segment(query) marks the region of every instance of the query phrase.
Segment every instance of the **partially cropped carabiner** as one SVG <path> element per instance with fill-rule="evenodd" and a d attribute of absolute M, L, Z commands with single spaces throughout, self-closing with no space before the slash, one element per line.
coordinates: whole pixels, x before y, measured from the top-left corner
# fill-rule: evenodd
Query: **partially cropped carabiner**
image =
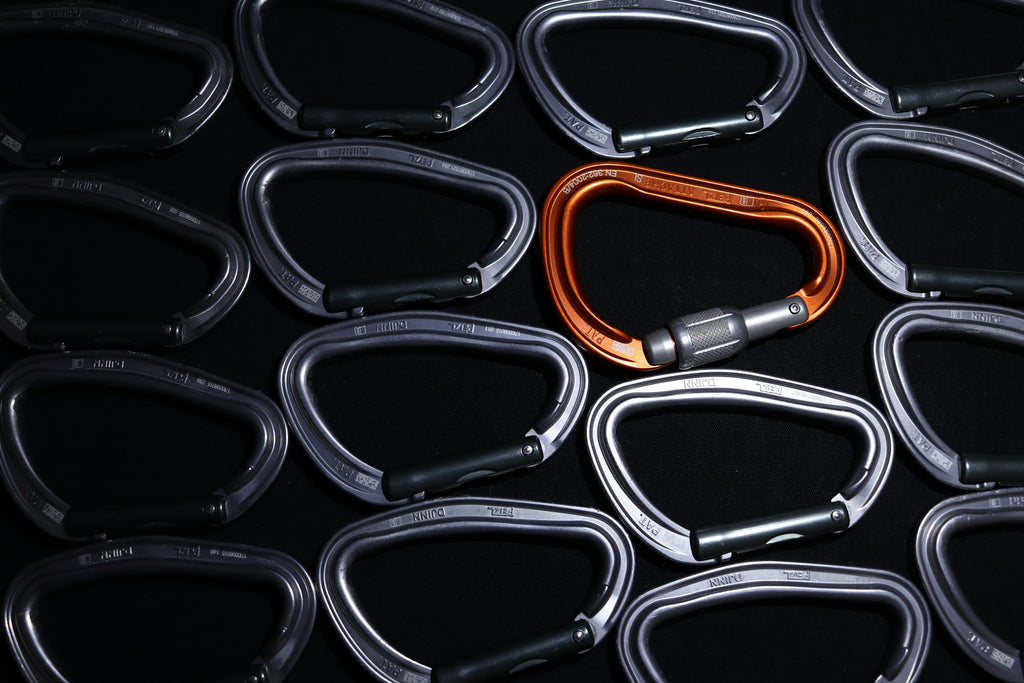
<path fill-rule="evenodd" d="M 411 312 L 385 314 L 323 327 L 298 339 L 286 353 L 278 375 L 284 411 L 295 434 L 321 470 L 345 491 L 367 502 L 380 505 L 406 503 L 427 493 L 442 490 L 476 479 L 537 465 L 551 457 L 569 435 L 583 411 L 589 379 L 582 356 L 565 338 L 546 330 L 480 318 L 437 313 Z M 456 348 L 538 360 L 553 371 L 558 381 L 550 387 L 548 399 L 531 429 L 516 442 L 472 450 L 433 461 L 393 467 L 384 472 L 363 462 L 332 434 L 321 417 L 309 386 L 309 376 L 316 365 L 328 359 L 387 348 Z"/>
<path fill-rule="evenodd" d="M 1004 271 L 903 263 L 884 243 L 868 216 L 857 173 L 857 163 L 862 157 L 877 153 L 923 159 L 965 169 L 1024 191 L 1024 157 L 990 141 L 958 130 L 909 122 L 867 122 L 854 123 L 838 134 L 829 145 L 826 162 L 829 184 L 839 221 L 853 251 L 874 278 L 892 292 L 908 298 L 931 299 L 941 297 L 964 299 L 982 298 L 1004 302 L 1024 302 L 1024 272 Z"/>
<path fill-rule="evenodd" d="M 247 88 L 262 110 L 280 127 L 291 133 L 305 137 L 416 136 L 444 134 L 461 128 L 484 113 L 503 93 L 512 77 L 515 63 L 514 54 L 509 40 L 497 26 L 481 18 L 436 0 L 338 0 L 320 4 L 356 7 L 382 13 L 446 36 L 450 40 L 473 47 L 483 58 L 484 66 L 469 88 L 440 104 L 408 107 L 385 107 L 355 104 L 302 103 L 288 91 L 274 72 L 266 51 L 263 34 L 263 12 L 273 8 L 280 0 L 238 0 L 234 14 L 234 30 L 240 75 Z"/>
<path fill-rule="evenodd" d="M 874 116 L 892 119 L 908 119 L 918 117 L 935 110 L 957 109 L 982 105 L 1019 101 L 1024 97 L 1024 71 L 1021 67 L 1005 73 L 937 82 L 887 87 L 878 83 L 859 70 L 841 49 L 826 23 L 822 6 L 824 0 L 792 0 L 792 10 L 796 26 L 812 58 L 824 74 L 843 95 Z M 1024 4 L 1018 0 L 1004 0 L 998 4 L 1020 9 Z"/>
<path fill-rule="evenodd" d="M 630 158 L 645 154 L 653 148 L 674 145 L 691 146 L 742 139 L 759 133 L 774 123 L 794 99 L 805 73 L 806 58 L 798 37 L 789 27 L 774 18 L 701 0 L 636 0 L 626 3 L 616 0 L 556 0 L 538 6 L 521 23 L 517 36 L 517 50 L 522 73 L 546 114 L 575 142 L 595 154 L 609 158 Z M 582 109 L 569 95 L 554 73 L 545 42 L 550 33 L 602 25 L 647 25 L 652 23 L 693 33 L 708 34 L 755 47 L 768 54 L 773 64 L 760 91 L 745 106 L 724 112 L 683 116 L 670 120 L 610 126 L 597 120 Z"/>
<path fill-rule="evenodd" d="M 586 442 L 600 482 L 620 518 L 651 548 L 674 562 L 693 564 L 729 560 L 734 552 L 757 549 L 779 541 L 840 533 L 854 525 L 877 499 L 888 476 L 893 456 L 893 441 L 888 423 L 874 406 L 858 397 L 802 383 L 747 372 L 703 370 L 655 376 L 626 382 L 606 392 L 594 404 L 586 422 Z M 691 530 L 671 520 L 647 499 L 629 472 L 616 435 L 618 424 L 630 415 L 658 409 L 709 406 L 744 407 L 817 420 L 856 432 L 862 445 L 860 456 L 840 491 L 826 504 L 741 522 Z"/>
<path fill-rule="evenodd" d="M 1024 347 L 1024 314 L 1016 310 L 990 305 L 932 302 L 906 304 L 895 309 L 882 320 L 874 333 L 872 351 L 876 375 L 885 407 L 896 432 L 915 459 L 935 478 L 947 485 L 962 489 L 990 488 L 998 485 L 1024 485 L 1024 455 L 968 452 L 959 453 L 942 440 L 928 423 L 909 384 L 903 353 L 905 345 L 912 337 L 926 335 L 954 335 L 965 337 L 967 341 L 989 341 Z"/>
<path fill-rule="evenodd" d="M 910 683 L 920 676 L 929 646 L 931 633 L 931 619 L 925 599 L 913 584 L 899 575 L 884 570 L 801 563 L 753 562 L 712 569 L 653 589 L 635 599 L 625 610 L 618 636 L 618 649 L 627 677 L 631 683 L 662 683 L 667 682 L 651 650 L 649 640 L 653 631 L 662 624 L 697 611 L 740 601 L 820 599 L 877 603 L 892 609 L 899 619 L 899 628 L 891 640 L 885 666 L 875 683 Z M 700 648 L 700 643 L 693 643 L 691 647 Z"/>
<path fill-rule="evenodd" d="M 66 161 L 109 154 L 139 153 L 170 148 L 188 139 L 213 115 L 228 93 L 233 77 L 232 60 L 228 49 L 220 40 L 193 29 L 136 13 L 107 6 L 77 1 L 73 2 L 45 2 L 0 11 L 0 37 L 21 34 L 52 34 L 64 36 L 86 35 L 129 42 L 194 59 L 204 64 L 206 71 L 199 90 L 178 110 L 161 120 L 123 130 L 76 131 L 62 134 L 27 135 L 0 113 L 0 159 L 19 166 L 43 167 L 62 164 Z"/>
<path fill-rule="evenodd" d="M 616 162 L 603 162 L 581 166 L 566 175 L 551 188 L 541 211 L 541 243 L 548 284 L 559 313 L 579 343 L 602 358 L 633 369 L 649 370 L 677 362 L 681 370 L 731 357 L 746 348 L 748 343 L 813 321 L 829 307 L 840 290 L 845 270 L 843 242 L 826 216 L 813 206 L 797 198 Z M 678 318 L 639 339 L 612 326 L 601 319 L 584 298 L 574 256 L 577 218 L 586 204 L 608 196 L 624 196 L 685 209 L 696 209 L 796 233 L 809 247 L 811 259 L 807 281 L 798 291 L 783 299 L 743 309 L 715 308 Z"/>
<path fill-rule="evenodd" d="M 623 528 L 601 511 L 561 505 L 497 499 L 464 497 L 422 502 L 400 510 L 378 514 L 344 528 L 326 544 L 318 562 L 317 581 L 323 604 L 343 639 L 361 663 L 376 679 L 389 683 L 447 683 L 494 680 L 530 666 L 569 659 L 592 648 L 612 631 L 632 584 L 635 555 Z M 599 550 L 600 563 L 594 571 L 593 592 L 571 624 L 547 630 L 511 644 L 430 668 L 400 653 L 371 625 L 359 606 L 347 576 L 356 559 L 392 545 L 473 533 L 523 535 L 585 541 Z"/>
<path fill-rule="evenodd" d="M 32 313 L 17 297 L 0 272 L 0 332 L 17 345 L 37 350 L 126 347 L 135 348 L 173 347 L 194 341 L 224 317 L 241 296 L 247 282 L 250 268 L 248 248 L 234 230 L 177 202 L 139 187 L 103 176 L 64 171 L 60 172 L 19 172 L 0 176 L 0 207 L 12 201 L 30 200 L 82 208 L 97 208 L 125 216 L 148 228 L 177 236 L 214 255 L 218 266 L 212 286 L 198 302 L 168 315 L 118 318 L 87 318 Z"/>
<path fill-rule="evenodd" d="M 249 388 L 196 369 L 153 356 L 105 351 L 31 356 L 10 365 L 0 378 L 0 472 L 5 486 L 20 509 L 45 532 L 61 539 L 82 540 L 171 527 L 223 524 L 240 516 L 266 491 L 282 466 L 287 448 L 287 426 L 279 408 L 264 395 Z M 26 447 L 18 407 L 23 397 L 30 392 L 56 386 L 112 387 L 152 392 L 162 396 L 198 404 L 218 414 L 232 414 L 254 426 L 256 446 L 236 476 L 208 496 L 168 499 L 121 504 L 115 501 L 98 504 L 68 504 L 42 481 Z"/>
<path fill-rule="evenodd" d="M 239 193 L 242 222 L 257 264 L 280 292 L 306 312 L 320 317 L 342 319 L 371 312 L 479 296 L 499 284 L 523 257 L 535 233 L 536 211 L 531 195 L 517 178 L 496 169 L 400 142 L 373 140 L 357 142 L 327 141 L 284 146 L 269 151 L 255 161 L 244 176 Z M 475 262 L 458 271 L 376 281 L 320 283 L 289 255 L 274 225 L 269 190 L 272 183 L 281 178 L 308 173 L 341 173 L 376 174 L 433 187 L 450 189 L 489 200 L 503 209 L 505 221 L 487 250 Z"/>
<path fill-rule="evenodd" d="M 280 683 L 299 659 L 314 626 L 316 613 L 315 586 L 304 568 L 293 558 L 278 551 L 247 545 L 168 537 L 134 537 L 117 541 L 89 545 L 48 557 L 25 568 L 8 586 L 4 599 L 3 613 L 7 638 L 22 673 L 28 683 L 48 683 L 68 680 L 59 668 L 60 659 L 47 651 L 39 627 L 39 602 L 44 596 L 71 586 L 107 581 L 128 576 L 167 575 L 209 577 L 257 582 L 271 588 L 280 596 L 282 608 L 277 612 L 277 624 L 245 671 L 225 680 L 267 683 Z"/>

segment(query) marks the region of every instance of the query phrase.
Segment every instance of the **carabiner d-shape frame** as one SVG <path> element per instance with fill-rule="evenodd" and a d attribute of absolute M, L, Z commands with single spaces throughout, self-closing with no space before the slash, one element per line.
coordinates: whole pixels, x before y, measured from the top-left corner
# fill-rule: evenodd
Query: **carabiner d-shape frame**
<path fill-rule="evenodd" d="M 0 332 L 17 345 L 36 350 L 125 347 L 138 348 L 173 347 L 194 341 L 224 317 L 242 295 L 250 270 L 249 253 L 242 238 L 230 227 L 149 190 L 103 176 L 73 172 L 19 172 L 0 176 L 0 213 L 9 203 L 23 201 L 97 209 L 128 217 L 135 223 L 191 242 L 213 254 L 219 267 L 213 284 L 200 301 L 164 317 L 154 316 L 92 319 L 31 312 L 16 296 L 0 272 Z"/>
<path fill-rule="evenodd" d="M 904 347 L 912 337 L 928 335 L 955 335 L 969 342 L 989 341 L 1024 348 L 1024 314 L 1013 309 L 989 305 L 932 302 L 906 304 L 895 309 L 882 320 L 875 331 L 872 343 L 872 353 L 876 375 L 885 407 L 894 428 L 908 450 L 930 475 L 947 485 L 962 489 L 980 489 L 1003 485 L 1024 485 L 1024 454 L 1010 454 L 969 452 L 959 453 L 939 437 L 926 419 L 911 387 L 904 359 Z"/>
<path fill-rule="evenodd" d="M 361 663 L 376 679 L 389 683 L 447 683 L 494 680 L 532 665 L 565 660 L 591 649 L 612 631 L 630 590 L 634 571 L 634 552 L 625 531 L 609 516 L 597 510 L 552 504 L 484 498 L 463 497 L 420 502 L 403 509 L 382 513 L 344 528 L 328 542 L 320 556 L 317 569 L 318 588 L 327 611 L 343 639 Z M 600 561 L 594 572 L 591 594 L 571 624 L 545 631 L 511 644 L 431 668 L 400 653 L 375 630 L 360 608 L 347 576 L 353 563 L 361 557 L 393 545 L 467 534 L 525 535 L 587 542 L 599 551 Z"/>
<path fill-rule="evenodd" d="M 878 497 L 887 479 L 893 456 L 893 441 L 889 425 L 876 408 L 862 398 L 806 384 L 748 372 L 702 370 L 649 377 L 623 383 L 609 390 L 594 403 L 586 423 L 587 446 L 601 485 L 620 518 L 638 537 L 658 553 L 675 562 L 694 564 L 729 560 L 734 552 L 753 550 L 779 541 L 827 535 L 844 531 L 857 522 Z M 826 504 L 741 522 L 691 530 L 669 519 L 645 496 L 635 478 L 630 474 L 616 435 L 618 424 L 630 415 L 659 409 L 710 406 L 749 408 L 806 418 L 850 429 L 858 435 L 861 447 L 858 460 L 839 492 Z"/>
<path fill-rule="evenodd" d="M 0 10 L 0 37 L 24 34 L 85 35 L 128 42 L 186 56 L 204 64 L 206 73 L 199 90 L 179 109 L 161 120 L 122 130 L 79 131 L 41 135 L 28 135 L 0 113 L 0 159 L 18 166 L 33 167 L 60 166 L 66 161 L 112 154 L 141 153 L 169 148 L 187 140 L 215 113 L 229 91 L 233 75 L 232 61 L 228 47 L 214 37 L 187 27 L 139 14 L 101 5 L 77 1 L 44 3 Z"/>
<path fill-rule="evenodd" d="M 307 313 L 325 318 L 342 319 L 364 313 L 479 296 L 499 284 L 523 257 L 535 233 L 536 209 L 528 191 L 518 179 L 499 170 L 404 143 L 380 140 L 359 142 L 327 141 L 284 146 L 268 151 L 253 163 L 244 176 L 239 193 L 242 222 L 257 264 L 280 292 Z M 322 283 L 303 269 L 287 251 L 273 220 L 270 186 L 280 178 L 312 173 L 321 174 L 338 173 L 369 174 L 420 183 L 428 187 L 449 188 L 491 201 L 503 210 L 505 221 L 484 254 L 463 270 L 422 276 L 414 276 L 377 281 Z"/>
<path fill-rule="evenodd" d="M 480 318 L 437 313 L 411 312 L 385 314 L 323 327 L 298 339 L 286 353 L 278 373 L 283 409 L 295 434 L 319 468 L 342 489 L 366 502 L 379 505 L 399 504 L 476 479 L 537 465 L 551 457 L 569 435 L 584 409 L 589 378 L 582 355 L 563 337 L 547 330 Z M 331 358 L 391 348 L 440 348 L 483 352 L 511 358 L 535 359 L 554 371 L 557 381 L 550 385 L 548 399 L 531 429 L 516 442 L 472 450 L 432 461 L 393 467 L 384 472 L 363 462 L 333 435 L 318 410 L 309 385 L 311 371 L 320 363 Z"/>
<path fill-rule="evenodd" d="M 746 348 L 748 342 L 770 336 L 783 329 L 799 327 L 816 319 L 831 305 L 840 288 L 845 270 L 844 249 L 839 235 L 823 213 L 800 199 L 618 162 L 604 162 L 580 166 L 563 177 L 549 191 L 541 212 L 541 243 L 547 281 L 559 313 L 581 345 L 605 359 L 632 369 L 649 370 L 677 362 L 681 370 L 731 357 Z M 715 308 L 674 319 L 664 328 L 639 339 L 608 324 L 594 311 L 584 297 L 574 255 L 577 218 L 586 204 L 608 196 L 624 196 L 684 209 L 694 209 L 793 232 L 807 243 L 811 256 L 808 278 L 800 289 L 784 299 L 743 309 Z"/>
<path fill-rule="evenodd" d="M 808 51 L 828 80 L 845 96 L 855 104 L 874 116 L 890 119 L 909 119 L 921 116 L 933 110 L 959 109 L 1009 101 L 1014 102 L 1024 98 L 1024 71 L 1020 68 L 1006 73 L 973 77 L 947 81 L 889 87 L 880 84 L 859 70 L 842 50 L 826 23 L 821 0 L 791 0 L 794 21 Z M 1019 0 L 1000 0 L 997 4 L 1024 10 L 1024 3 Z"/>
<path fill-rule="evenodd" d="M 144 354 L 103 351 L 32 356 L 11 364 L 0 377 L 0 472 L 5 486 L 20 509 L 47 534 L 67 540 L 103 539 L 110 535 L 187 526 L 223 524 L 240 516 L 266 491 L 282 466 L 287 448 L 288 431 L 284 417 L 277 405 L 258 391 L 184 365 Z M 233 414 L 254 426 L 255 446 L 236 476 L 209 495 L 145 501 L 91 503 L 70 505 L 49 488 L 33 466 L 22 428 L 21 399 L 42 387 L 105 387 L 146 392 L 182 400 L 222 414 Z"/>
<path fill-rule="evenodd" d="M 652 632 L 662 624 L 700 610 L 742 601 L 773 600 L 827 599 L 831 601 L 876 603 L 892 609 L 899 621 L 899 628 L 891 638 L 883 672 L 874 683 L 910 683 L 920 676 L 929 646 L 931 633 L 931 619 L 925 599 L 913 584 L 897 574 L 883 570 L 815 564 L 775 562 L 750 562 L 712 569 L 653 589 L 637 598 L 626 608 L 618 635 L 618 651 L 630 683 L 668 683 L 657 663 L 649 644 Z"/>
<path fill-rule="evenodd" d="M 484 67 L 467 90 L 438 105 L 403 107 L 385 107 L 370 105 L 338 105 L 301 102 L 287 90 L 274 71 L 267 54 L 263 34 L 263 13 L 278 4 L 280 0 L 238 0 L 234 15 L 234 34 L 242 80 L 260 107 L 278 126 L 291 133 L 304 137 L 417 136 L 445 134 L 461 128 L 484 113 L 504 92 L 513 75 L 515 62 L 511 43 L 501 30 L 492 23 L 455 7 L 433 0 L 328 0 L 318 3 L 324 6 L 354 7 L 383 14 L 439 34 L 466 46 L 484 56 Z"/>
<path fill-rule="evenodd" d="M 277 624 L 247 669 L 233 680 L 266 683 L 280 683 L 299 659 L 314 626 L 316 613 L 315 587 L 305 569 L 291 557 L 278 551 L 247 545 L 168 537 L 134 537 L 117 541 L 89 545 L 46 558 L 27 567 L 10 583 L 4 599 L 4 620 L 7 638 L 23 675 L 29 683 L 68 682 L 58 667 L 59 658 L 51 657 L 45 648 L 36 613 L 39 600 L 45 595 L 71 586 L 131 576 L 161 575 L 215 577 L 256 582 L 273 587 L 280 596 L 282 607 L 277 613 Z"/>
<path fill-rule="evenodd" d="M 674 145 L 691 146 L 742 139 L 759 133 L 774 123 L 794 99 L 806 71 L 806 58 L 798 37 L 788 26 L 771 17 L 699 0 L 637 0 L 627 3 L 616 0 L 556 0 L 538 6 L 521 23 L 517 36 L 517 50 L 522 73 L 545 113 L 573 141 L 596 155 L 608 158 L 632 158 L 648 153 L 653 148 Z M 741 108 L 718 113 L 683 116 L 669 120 L 612 126 L 598 121 L 573 100 L 555 74 L 545 42 L 551 33 L 609 24 L 643 26 L 654 24 L 749 45 L 769 54 L 773 64 L 758 94 Z"/>

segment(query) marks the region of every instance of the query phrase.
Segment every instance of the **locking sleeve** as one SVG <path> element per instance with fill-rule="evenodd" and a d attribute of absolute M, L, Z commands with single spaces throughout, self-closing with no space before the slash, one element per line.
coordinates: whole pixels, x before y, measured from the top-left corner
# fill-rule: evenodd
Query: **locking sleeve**
<path fill-rule="evenodd" d="M 766 516 L 744 522 L 722 525 L 693 530 L 691 537 L 691 544 L 694 557 L 702 561 L 715 559 L 734 552 L 756 549 L 778 540 L 796 537 L 815 537 L 842 531 L 849 527 L 850 519 L 845 505 L 839 501 L 825 505 L 811 507 L 795 511 Z"/>
<path fill-rule="evenodd" d="M 959 478 L 961 483 L 975 485 L 995 482 L 1004 486 L 1017 486 L 1024 485 L 1024 454 L 963 453 L 959 460 Z"/>
<path fill-rule="evenodd" d="M 298 120 L 300 130 L 316 130 L 333 129 L 335 135 L 342 137 L 379 134 L 414 136 L 432 132 L 442 132 L 450 129 L 452 114 L 450 108 L 437 106 L 409 108 L 400 107 L 350 108 L 311 105 L 304 105 L 299 109 Z"/>
<path fill-rule="evenodd" d="M 149 319 L 143 318 L 131 319 L 109 318 L 86 319 L 52 315 L 36 315 L 29 322 L 25 332 L 30 345 L 45 346 L 64 349 L 99 348 L 150 347 L 174 346 L 182 343 L 184 332 L 181 319 Z"/>
<path fill-rule="evenodd" d="M 946 297 L 958 299 L 972 299 L 982 297 L 998 299 L 1002 302 L 1017 303 L 1024 301 L 1024 272 L 907 264 L 906 274 L 907 288 L 910 292 L 923 293 L 940 290 Z"/>
<path fill-rule="evenodd" d="M 890 96 L 894 112 L 901 113 L 924 107 L 943 109 L 999 103 L 1010 98 L 1024 96 L 1024 70 L 1005 73 L 931 83 L 890 87 Z"/>
<path fill-rule="evenodd" d="M 201 498 L 177 498 L 160 501 L 117 505 L 98 505 L 76 504 L 70 507 L 64 521 L 64 527 L 68 537 L 77 538 L 196 526 L 210 526 L 224 523 L 227 518 L 226 501 L 221 495 Z"/>
<path fill-rule="evenodd" d="M 764 121 L 760 110 L 755 107 L 747 107 L 742 110 L 724 112 L 716 115 L 692 116 L 654 122 L 629 124 L 617 126 L 612 131 L 614 146 L 619 152 L 636 151 L 649 147 L 662 147 L 674 145 L 692 145 L 734 141 L 745 134 L 761 131 L 764 127 Z"/>
<path fill-rule="evenodd" d="M 333 313 L 362 308 L 374 311 L 386 311 L 412 303 L 438 303 L 460 298 L 475 296 L 483 292 L 480 272 L 474 268 L 460 271 L 390 279 L 384 281 L 347 284 L 328 284 L 324 286 L 323 299 L 324 310 Z"/>
<path fill-rule="evenodd" d="M 25 142 L 24 151 L 26 158 L 32 161 L 41 161 L 79 159 L 107 153 L 133 153 L 144 152 L 171 146 L 175 143 L 174 127 L 168 122 L 153 124 L 128 129 L 55 134 L 29 137 Z"/>

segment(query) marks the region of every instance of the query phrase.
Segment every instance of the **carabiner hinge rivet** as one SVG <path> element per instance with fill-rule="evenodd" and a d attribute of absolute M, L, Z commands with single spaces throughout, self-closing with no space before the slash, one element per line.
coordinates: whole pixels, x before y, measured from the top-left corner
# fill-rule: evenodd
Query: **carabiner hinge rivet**
<path fill-rule="evenodd" d="M 527 444 L 522 447 L 521 451 L 524 456 L 531 456 L 534 452 L 534 446 Z"/>
<path fill-rule="evenodd" d="M 587 635 L 584 629 L 580 628 L 575 630 L 572 635 L 573 641 L 577 643 L 584 641 Z"/>
<path fill-rule="evenodd" d="M 757 119 L 757 111 L 750 109 L 748 109 L 745 114 L 745 118 L 749 121 L 753 121 Z"/>
<path fill-rule="evenodd" d="M 789 312 L 795 315 L 801 312 L 801 306 L 796 303 L 791 303 L 789 306 Z"/>
<path fill-rule="evenodd" d="M 841 521 L 844 517 L 843 511 L 836 509 L 831 514 L 832 519 L 837 522 Z"/>
<path fill-rule="evenodd" d="M 432 118 L 435 120 L 439 120 L 443 119 L 445 114 L 443 110 L 439 109 L 435 109 L 432 113 Z"/>
<path fill-rule="evenodd" d="M 474 284 L 475 280 L 472 275 L 467 274 L 462 277 L 461 281 L 463 285 L 468 286 Z"/>

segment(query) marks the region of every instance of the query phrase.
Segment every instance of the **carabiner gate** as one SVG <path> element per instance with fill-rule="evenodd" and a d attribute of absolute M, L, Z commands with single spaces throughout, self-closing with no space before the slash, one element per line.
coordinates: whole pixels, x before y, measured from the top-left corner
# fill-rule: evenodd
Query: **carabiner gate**
<path fill-rule="evenodd" d="M 812 321 L 828 309 L 840 289 L 845 270 L 844 251 L 841 240 L 826 216 L 813 206 L 795 198 L 617 162 L 604 162 L 581 166 L 561 178 L 548 193 L 541 214 L 541 243 L 548 284 L 559 313 L 579 343 L 602 358 L 632 369 L 651 370 L 677 361 L 681 370 L 729 358 L 743 350 L 752 341 L 767 337 L 783 329 L 799 327 Z M 574 257 L 577 219 L 585 204 L 607 196 L 625 196 L 685 208 L 692 208 L 792 231 L 807 241 L 812 255 L 808 280 L 798 291 L 783 299 L 743 309 L 715 308 L 671 320 L 665 328 L 637 338 L 615 328 L 601 319 L 585 300 Z"/>

